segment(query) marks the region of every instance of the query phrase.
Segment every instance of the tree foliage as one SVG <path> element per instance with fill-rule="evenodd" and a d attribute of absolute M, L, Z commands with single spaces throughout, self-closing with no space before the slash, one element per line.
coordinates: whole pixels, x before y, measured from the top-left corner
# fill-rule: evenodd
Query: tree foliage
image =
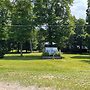
<path fill-rule="evenodd" d="M 70 41 L 69 41 L 71 45 L 70 44 L 71 48 L 76 49 L 80 49 L 82 53 L 82 51 L 83 47 L 84 49 L 85 43 L 86 34 L 85 27 L 85 22 L 86 24 L 85 20 L 81 19 L 77 19 L 79 20 L 75 19 L 75 27 L 74 32 L 70 37 Z"/>
<path fill-rule="evenodd" d="M 17 48 L 19 43 L 20 45 L 21 55 L 22 57 L 22 53 L 23 47 L 26 42 L 30 44 L 31 52 L 33 48 L 35 50 L 37 49 L 42 50 L 45 42 L 49 42 L 52 45 L 53 42 L 57 44 L 58 48 L 60 48 L 60 49 L 67 46 L 71 46 L 75 47 L 80 46 L 80 48 L 88 42 L 84 42 L 85 39 L 90 37 L 90 29 L 89 31 L 90 25 L 90 3 L 88 0 L 87 18 L 88 26 L 85 32 L 85 24 L 86 22 L 82 19 L 77 19 L 71 15 L 70 6 L 72 5 L 73 1 L 74 0 L 1 0 L 0 7 L 0 40 L 4 40 L 3 39 L 12 41 L 13 39 L 13 44 L 16 42 L 15 46 L 16 44 Z M 89 41 L 89 39 L 86 40 Z"/>
<path fill-rule="evenodd" d="M 51 45 L 53 41 L 54 42 L 57 43 L 57 44 L 60 48 L 60 44 L 64 42 L 70 34 L 71 30 L 71 27 L 68 25 L 71 25 L 71 17 L 70 10 L 70 6 L 73 0 L 68 0 L 70 1 L 64 0 L 59 1 L 61 0 L 51 0 L 53 1 L 49 0 L 36 0 L 36 2 L 34 4 L 34 10 L 36 18 L 35 20 L 37 24 L 37 25 L 42 26 L 42 25 L 46 25 L 47 31 L 48 32 L 47 35 L 47 42 L 48 40 Z"/>
<path fill-rule="evenodd" d="M 87 25 L 87 29 L 86 30 L 88 34 L 87 35 L 87 39 L 86 39 L 87 41 L 87 45 L 90 50 L 90 44 L 89 46 L 90 42 L 90 0 L 88 0 L 88 9 L 86 10 L 87 14 L 87 19 L 86 17 Z"/>
<path fill-rule="evenodd" d="M 10 3 L 10 1 L 8 0 L 1 0 L 0 3 L 0 58 L 4 56 L 4 55 L 7 51 L 7 47 L 6 43 L 7 37 L 8 36 L 7 34 L 8 30 L 7 32 L 8 28 L 4 26 L 7 25 L 9 21 L 9 11 L 8 7 Z"/>
<path fill-rule="evenodd" d="M 12 3 L 11 19 L 11 25 L 12 25 L 10 33 L 13 39 L 19 43 L 20 43 L 21 47 L 21 57 L 22 55 L 22 47 L 23 49 L 22 44 L 27 41 L 30 37 L 30 33 L 32 29 L 32 6 L 31 1 L 25 0 L 17 0 L 13 2 Z"/>

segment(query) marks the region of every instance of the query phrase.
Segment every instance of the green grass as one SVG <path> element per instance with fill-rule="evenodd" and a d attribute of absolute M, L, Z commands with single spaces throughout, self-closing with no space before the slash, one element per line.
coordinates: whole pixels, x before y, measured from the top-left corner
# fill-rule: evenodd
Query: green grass
<path fill-rule="evenodd" d="M 90 56 L 88 55 L 82 54 L 84 55 L 76 54 L 63 54 L 63 59 L 53 60 L 47 59 L 49 60 L 41 59 L 41 53 L 33 53 L 31 54 L 24 54 L 24 56 L 22 57 L 19 56 L 19 54 L 7 54 L 4 59 L 0 59 L 0 81 L 13 82 L 18 82 L 23 85 L 27 86 L 32 85 L 37 85 L 39 87 L 53 87 L 57 89 L 55 90 L 90 90 Z"/>

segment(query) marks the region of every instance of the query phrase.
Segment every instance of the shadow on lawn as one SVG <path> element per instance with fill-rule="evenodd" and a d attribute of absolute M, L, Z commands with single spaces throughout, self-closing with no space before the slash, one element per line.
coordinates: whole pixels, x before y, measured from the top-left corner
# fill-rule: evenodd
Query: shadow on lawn
<path fill-rule="evenodd" d="M 29 56 L 21 56 L 23 57 L 19 56 L 6 56 L 2 59 L 0 60 L 41 60 L 43 58 L 40 56 L 35 56 L 31 55 Z"/>
<path fill-rule="evenodd" d="M 80 60 L 83 62 L 90 64 L 90 60 Z"/>
<path fill-rule="evenodd" d="M 0 60 L 52 60 L 54 58 L 50 59 L 46 59 L 42 58 L 42 55 L 27 55 L 21 56 L 23 57 L 13 54 L 10 55 L 12 56 L 8 56 L 8 55 L 1 59 Z M 60 59 L 59 59 L 57 60 L 62 60 Z M 63 56 L 62 58 L 64 58 Z"/>
<path fill-rule="evenodd" d="M 82 55 L 78 56 L 74 56 L 70 58 L 77 59 L 90 59 L 90 58 L 89 54 L 87 57 L 87 55 L 85 56 Z"/>
<path fill-rule="evenodd" d="M 88 55 L 85 56 L 82 55 L 78 56 L 74 56 L 70 58 L 77 59 L 85 59 L 87 60 L 82 60 L 80 61 L 86 63 L 90 64 L 90 55 L 86 56 Z"/>

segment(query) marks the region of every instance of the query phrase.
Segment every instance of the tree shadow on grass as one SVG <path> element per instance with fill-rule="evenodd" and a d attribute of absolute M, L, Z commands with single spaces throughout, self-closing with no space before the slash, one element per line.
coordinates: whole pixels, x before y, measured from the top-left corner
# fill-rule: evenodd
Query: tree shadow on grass
<path fill-rule="evenodd" d="M 90 55 L 90 53 L 82 53 L 79 55 Z"/>
<path fill-rule="evenodd" d="M 28 56 L 21 56 L 23 57 L 19 56 L 6 56 L 2 59 L 0 60 L 42 60 L 42 56 L 35 56 L 32 55 Z"/>
<path fill-rule="evenodd" d="M 80 61 L 86 63 L 90 64 L 90 55 L 85 55 L 87 56 L 83 55 L 85 56 L 81 55 L 79 56 L 74 56 L 70 58 L 77 59 L 85 59 Z"/>
<path fill-rule="evenodd" d="M 82 62 L 90 64 L 90 60 L 81 60 Z"/>
<path fill-rule="evenodd" d="M 74 56 L 70 58 L 77 59 L 90 59 L 90 58 L 89 54 L 87 57 L 87 55 L 85 56 L 82 55 L 78 56 Z"/>
<path fill-rule="evenodd" d="M 14 54 L 10 54 L 12 55 L 6 55 L 4 58 L 0 59 L 1 60 L 26 60 L 24 61 L 29 60 L 53 60 L 53 58 L 49 59 L 45 59 L 41 56 L 43 55 L 23 55 L 22 57 L 17 54 L 18 55 Z M 58 59 L 58 60 L 62 60 L 60 59 Z M 63 56 L 62 58 L 64 58 Z M 57 60 L 57 59 L 56 59 L 56 60 Z"/>

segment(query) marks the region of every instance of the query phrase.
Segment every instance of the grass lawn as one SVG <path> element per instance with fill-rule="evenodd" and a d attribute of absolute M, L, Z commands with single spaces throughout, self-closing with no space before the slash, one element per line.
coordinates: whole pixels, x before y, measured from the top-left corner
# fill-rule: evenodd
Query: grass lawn
<path fill-rule="evenodd" d="M 57 90 L 90 90 L 90 57 L 89 55 L 71 54 L 63 54 L 63 59 L 53 60 L 47 60 L 41 59 L 41 53 L 34 53 L 30 54 L 24 54 L 24 56 L 22 57 L 19 56 L 19 54 L 7 54 L 4 59 L 0 59 L 0 81 L 13 82 L 18 82 L 22 85 L 28 86 L 33 85 L 37 85 L 39 87 L 52 87 L 56 89 Z"/>

